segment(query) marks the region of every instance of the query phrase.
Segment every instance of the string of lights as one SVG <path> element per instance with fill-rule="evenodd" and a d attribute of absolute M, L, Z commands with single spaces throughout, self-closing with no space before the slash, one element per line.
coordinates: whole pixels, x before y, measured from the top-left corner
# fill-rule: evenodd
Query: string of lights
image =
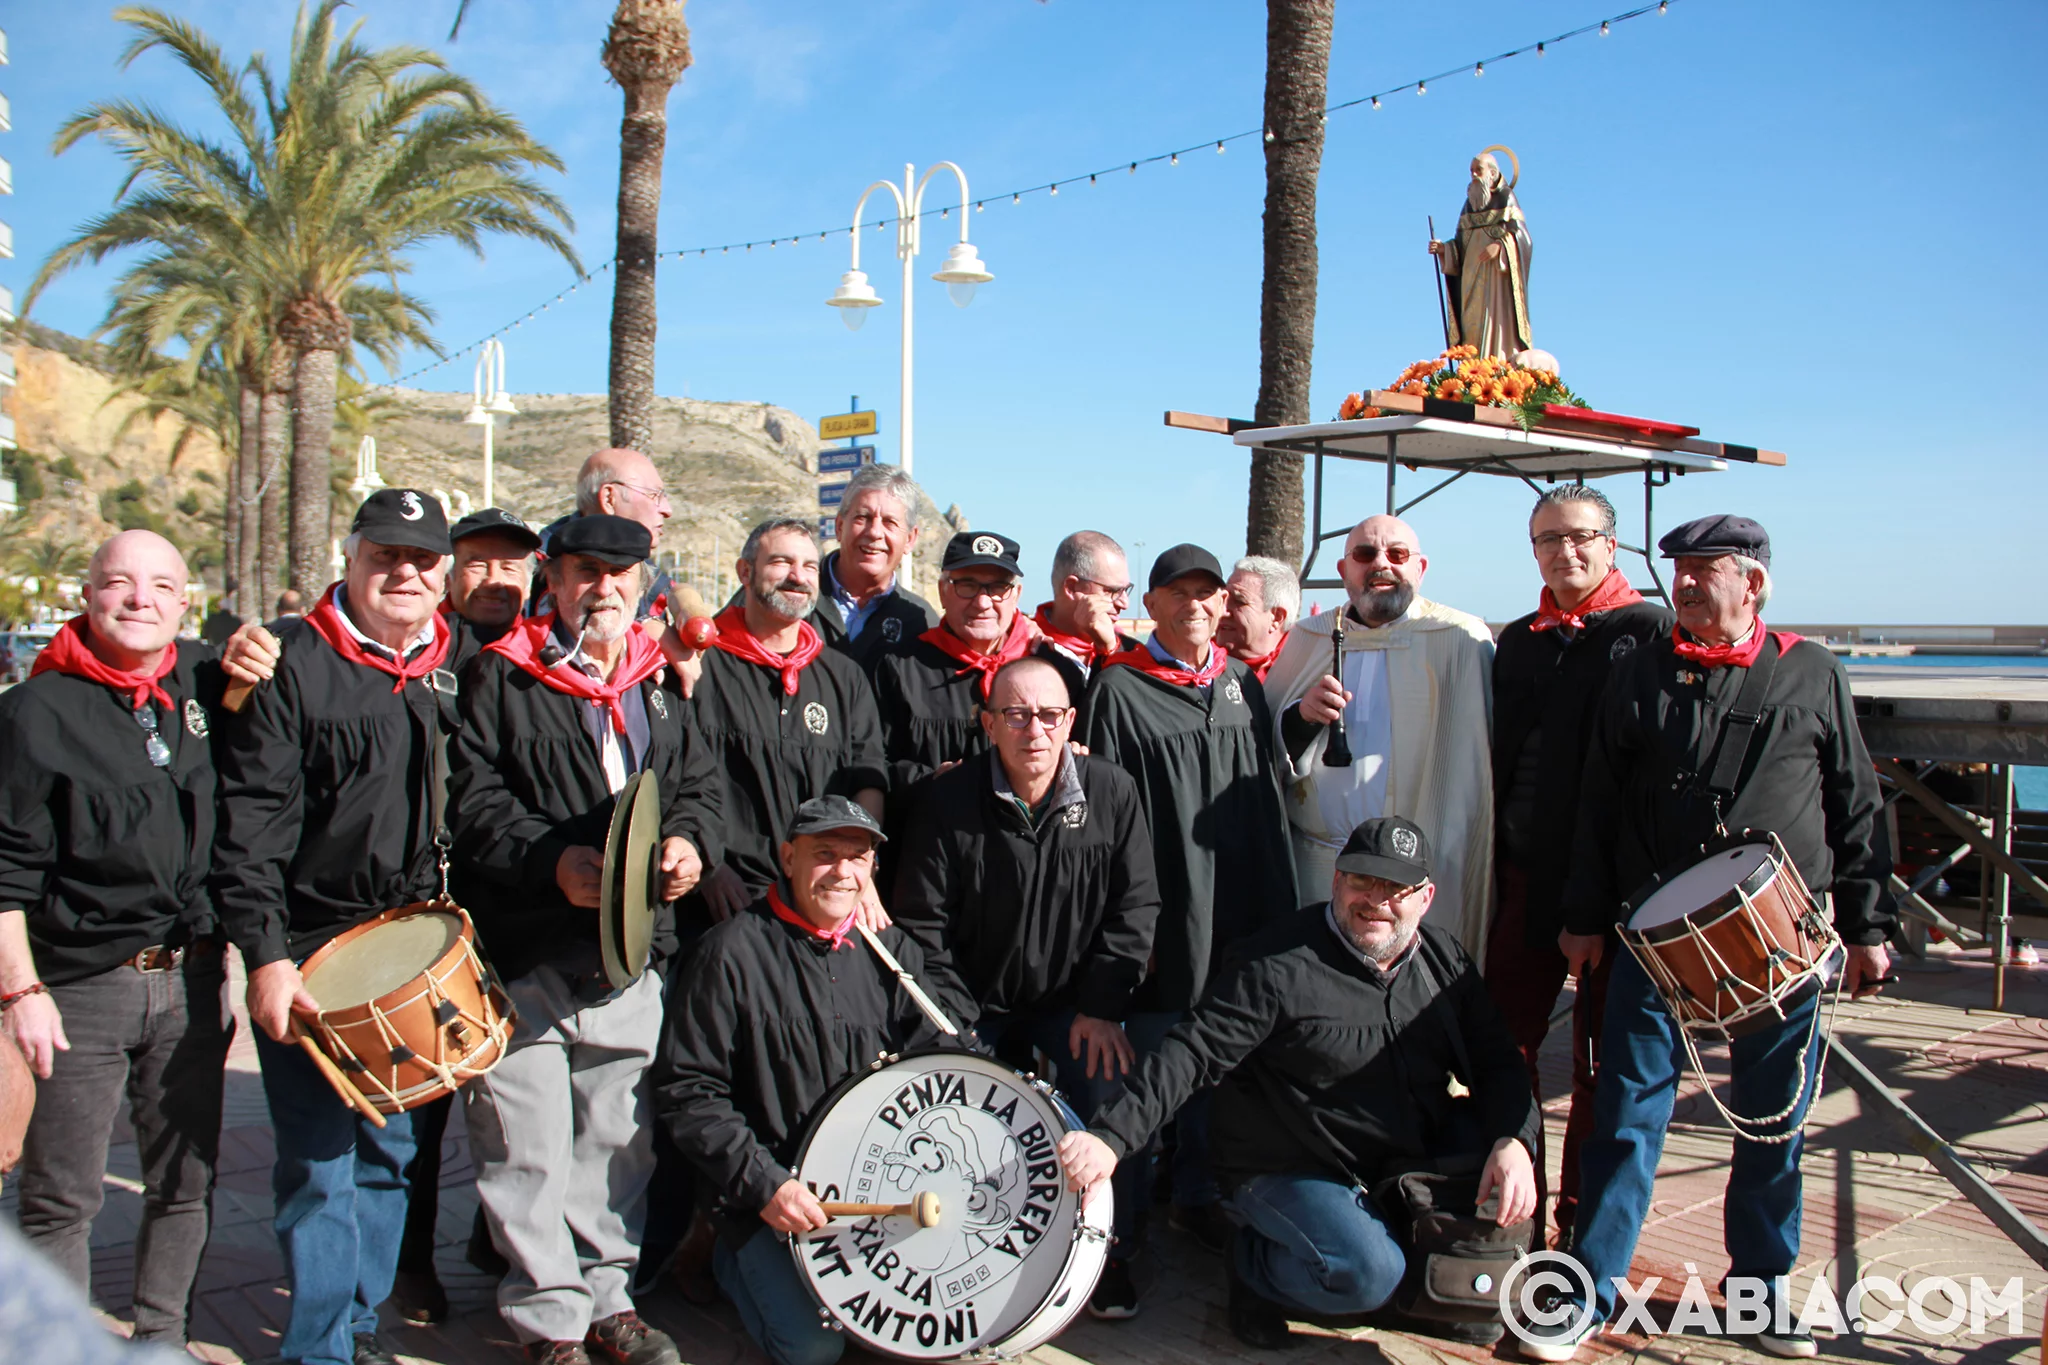
<path fill-rule="evenodd" d="M 1488 67 L 1531 53 L 1540 59 L 1558 44 L 1591 34 L 1608 37 L 1614 26 L 1649 15 L 1667 14 L 1674 0 L 1657 0 L 1547 38 L 1325 107 L 1325 116 L 1365 106 L 1380 111 L 1385 100 L 1409 92 L 1426 97 L 1430 84 L 1467 74 L 1483 79 Z M 1021 204 L 1026 196 L 1042 194 L 1055 198 L 1063 187 L 1098 184 L 1100 177 L 1121 173 L 1133 176 L 1142 168 L 1164 163 L 1177 167 L 1183 157 L 1202 152 L 1225 153 L 1229 144 L 1255 138 L 1270 142 L 1272 134 L 1262 127 L 1243 130 L 1071 176 L 973 199 L 973 211 L 981 212 L 991 203 Z M 370 386 L 375 389 L 392 389 L 476 350 L 487 341 L 504 336 L 553 308 L 616 267 L 616 256 L 520 316 L 464 346 L 384 383 Z M 885 228 L 898 221 L 891 216 L 851 225 L 753 240 L 657 251 L 656 260 L 752 252 L 757 247 L 771 249 L 851 234 L 861 227 Z M 922 216 L 944 218 L 968 205 L 957 203 L 924 210 Z"/>

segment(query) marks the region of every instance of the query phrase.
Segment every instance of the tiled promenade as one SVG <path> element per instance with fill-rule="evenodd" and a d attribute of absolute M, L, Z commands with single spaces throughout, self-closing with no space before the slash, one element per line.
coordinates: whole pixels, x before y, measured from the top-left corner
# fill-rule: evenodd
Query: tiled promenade
<path fill-rule="evenodd" d="M 2027 1284 L 2023 1333 L 1924 1339 L 1906 1325 L 1897 1336 L 1823 1339 L 1823 1358 L 1846 1361 L 1994 1365 L 2038 1360 L 2047 1277 L 1876 1115 L 1865 1115 L 1855 1093 L 1832 1076 L 1809 1136 L 1802 1287 L 1816 1271 L 1843 1289 L 1859 1274 L 1888 1275 L 1910 1287 L 1921 1276 L 1984 1276 L 1996 1286 L 2019 1274 Z M 1912 970 L 1883 1002 L 1844 1008 L 1840 1031 L 1861 1055 L 2036 1222 L 2048 1227 L 2048 968 L 2017 969 L 2010 978 L 2006 1014 L 1990 1012 L 1989 968 L 1978 956 L 1960 954 L 1934 969 Z M 1154 1242 L 1140 1261 L 1144 1311 L 1126 1324 L 1081 1319 L 1035 1360 L 1106 1365 L 1190 1365 L 1194 1362 L 1275 1359 L 1302 1365 L 1452 1365 L 1497 1354 L 1385 1332 L 1298 1334 L 1295 1349 L 1268 1355 L 1242 1349 L 1224 1325 L 1221 1263 L 1155 1219 Z M 193 1354 L 211 1363 L 272 1360 L 287 1301 L 269 1225 L 271 1137 L 245 1019 L 230 1064 L 222 1175 L 212 1242 L 204 1267 Z M 1710 1286 L 1727 1269 L 1718 1227 L 1730 1144 L 1704 1097 L 1688 1087 L 1669 1136 L 1652 1216 L 1637 1254 L 1636 1273 L 1665 1275 L 1664 1303 L 1673 1304 L 1690 1262 Z M 455 1365 L 518 1360 L 494 1311 L 492 1284 L 468 1268 L 461 1255 L 476 1200 L 458 1117 L 449 1134 L 441 1213 L 440 1271 L 453 1301 L 452 1321 L 435 1329 L 387 1328 L 386 1339 L 408 1361 Z M 96 1296 L 116 1323 L 128 1299 L 139 1198 L 132 1138 L 116 1147 L 105 1208 L 94 1234 Z M 697 1308 L 666 1287 L 641 1303 L 646 1317 L 675 1335 L 693 1365 L 761 1362 L 728 1307 Z M 1601 1338 L 1581 1358 L 1670 1362 L 1759 1359 L 1753 1348 L 1727 1339 L 1690 1337 Z M 1548 1057 L 1560 1091 L 1565 1053 L 1556 1034 Z M 1561 1105 L 1548 1106 L 1553 1156 L 1563 1128 Z"/>

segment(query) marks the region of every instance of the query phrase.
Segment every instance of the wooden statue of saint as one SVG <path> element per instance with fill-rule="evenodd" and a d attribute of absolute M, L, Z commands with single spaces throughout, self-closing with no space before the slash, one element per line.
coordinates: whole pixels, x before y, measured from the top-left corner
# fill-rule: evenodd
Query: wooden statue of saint
<path fill-rule="evenodd" d="M 1429 242 L 1449 292 L 1446 346 L 1472 345 L 1480 356 L 1495 355 L 1510 359 L 1533 346 L 1526 296 L 1532 244 L 1527 224 L 1513 192 L 1519 177 L 1519 162 L 1510 148 L 1495 145 L 1472 159 L 1465 211 L 1461 213 L 1454 240 Z M 1504 181 L 1493 151 L 1506 152 L 1514 166 L 1514 176 Z"/>

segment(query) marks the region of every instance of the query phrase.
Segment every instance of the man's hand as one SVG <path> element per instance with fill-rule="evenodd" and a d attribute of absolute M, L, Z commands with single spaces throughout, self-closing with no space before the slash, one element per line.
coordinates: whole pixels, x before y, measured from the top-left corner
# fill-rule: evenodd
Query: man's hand
<path fill-rule="evenodd" d="M 1504 1137 L 1495 1144 L 1480 1174 L 1477 1201 L 1481 1206 L 1496 1189 L 1500 1196 L 1496 1224 L 1506 1228 L 1531 1217 L 1537 1208 L 1537 1193 L 1531 1156 L 1518 1139 Z"/>
<path fill-rule="evenodd" d="M 871 932 L 878 932 L 892 924 L 893 920 L 884 907 L 874 884 L 871 880 L 864 888 L 861 901 L 855 913 L 856 922 Z"/>
<path fill-rule="evenodd" d="M 694 686 L 701 675 L 703 650 L 693 648 L 686 644 L 674 626 L 667 624 L 661 617 L 648 617 L 639 622 L 639 628 L 657 642 L 669 664 L 676 670 L 682 697 L 691 698 Z"/>
<path fill-rule="evenodd" d="M 1116 1022 L 1077 1013 L 1070 1029 L 1069 1043 L 1071 1055 L 1077 1059 L 1083 1058 L 1085 1044 L 1086 1074 L 1088 1078 L 1114 1079 L 1120 1075 L 1129 1073 L 1135 1061 L 1135 1053 L 1123 1029 Z"/>
<path fill-rule="evenodd" d="M 1887 948 L 1882 944 L 1866 946 L 1845 945 L 1846 958 L 1843 969 L 1842 989 L 1854 998 L 1862 998 L 1882 990 L 1882 979 L 1890 973 L 1890 963 Z"/>
<path fill-rule="evenodd" d="M 1340 681 L 1332 675 L 1325 675 L 1312 684 L 1299 703 L 1299 713 L 1304 720 L 1317 724 L 1327 725 L 1341 718 L 1345 707 L 1353 698 L 1353 694 L 1344 689 Z"/>
<path fill-rule="evenodd" d="M 760 1218 L 775 1231 L 783 1233 L 799 1233 L 825 1227 L 829 1222 L 819 1202 L 806 1186 L 794 1178 L 784 1182 L 760 1212 Z"/>
<path fill-rule="evenodd" d="M 931 775 L 936 776 L 941 775 L 959 766 L 962 760 L 947 760 L 937 765 Z"/>
<path fill-rule="evenodd" d="M 1061 1137 L 1058 1148 L 1060 1159 L 1066 1173 L 1069 1188 L 1086 1195 L 1102 1182 L 1110 1178 L 1119 1162 L 1110 1146 L 1087 1130 L 1075 1130 Z"/>
<path fill-rule="evenodd" d="M 1083 632 L 1104 655 L 1115 652 L 1117 641 L 1117 628 L 1118 609 L 1113 599 L 1105 595 L 1091 595 L 1085 599 L 1088 607 L 1088 615 L 1083 625 Z"/>
<path fill-rule="evenodd" d="M 281 655 L 280 643 L 260 623 L 250 622 L 238 628 L 225 643 L 220 660 L 223 670 L 232 681 L 252 685 L 262 684 L 272 678 Z"/>
<path fill-rule="evenodd" d="M 660 900 L 670 901 L 680 898 L 697 885 L 703 874 L 703 864 L 697 849 L 688 839 L 678 836 L 664 838 L 661 845 L 660 871 L 662 875 L 658 895 Z"/>
<path fill-rule="evenodd" d="M 291 1042 L 293 1010 L 312 1015 L 318 1012 L 319 1005 L 306 990 L 299 969 L 287 958 L 248 971 L 245 997 L 251 1020 L 277 1043 Z"/>
<path fill-rule="evenodd" d="M 1445 243 L 1439 240 L 1431 240 L 1428 245 L 1428 252 L 1434 256 L 1440 256 L 1444 253 Z"/>
<path fill-rule="evenodd" d="M 582 908 L 595 908 L 599 905 L 604 856 L 602 850 L 589 846 L 571 846 L 561 854 L 556 869 L 556 882 L 572 905 Z"/>
<path fill-rule="evenodd" d="M 26 1131 L 32 1116 L 36 1095 L 36 1088 L 27 1063 L 6 1028 L 0 1028 L 0 1175 L 10 1172 L 19 1161 Z"/>
<path fill-rule="evenodd" d="M 723 922 L 745 909 L 749 902 L 744 885 L 734 870 L 728 865 L 722 863 L 701 880 L 701 890 L 713 922 Z"/>
<path fill-rule="evenodd" d="M 56 1052 L 69 1050 L 70 1044 L 63 1028 L 60 1009 L 46 991 L 21 997 L 0 1016 L 38 1080 L 51 1077 Z"/>
<path fill-rule="evenodd" d="M 1581 980 L 1587 972 L 1599 965 L 1604 954 L 1604 936 L 1576 934 L 1568 931 L 1561 931 L 1558 940 L 1558 948 L 1568 961 L 1570 975 Z"/>

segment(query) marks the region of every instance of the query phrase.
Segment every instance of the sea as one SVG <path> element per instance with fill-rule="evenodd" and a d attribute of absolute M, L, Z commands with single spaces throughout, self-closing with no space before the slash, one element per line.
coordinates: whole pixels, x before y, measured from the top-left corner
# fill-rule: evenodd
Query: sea
<path fill-rule="evenodd" d="M 1900 657 L 1854 658 L 1844 657 L 1843 662 L 1861 672 L 1883 668 L 1935 667 L 1991 674 L 2009 673 L 2025 676 L 2048 676 L 2048 656 L 2005 656 L 1914 654 Z M 2021 809 L 2048 811 L 2048 768 L 2016 766 L 2014 770 L 2015 801 Z"/>

